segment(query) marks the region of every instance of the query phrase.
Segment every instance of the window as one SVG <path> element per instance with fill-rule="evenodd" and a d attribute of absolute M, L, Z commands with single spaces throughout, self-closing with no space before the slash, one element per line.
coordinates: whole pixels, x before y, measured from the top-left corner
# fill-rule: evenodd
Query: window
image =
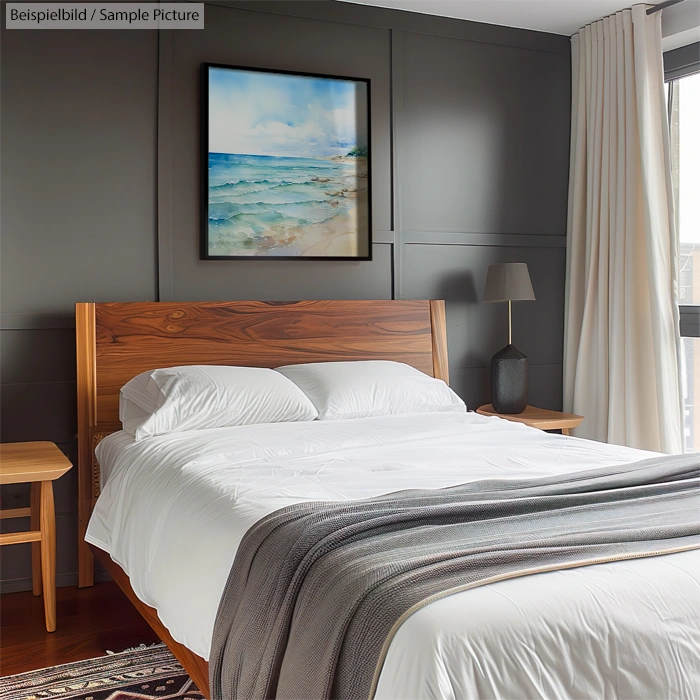
<path fill-rule="evenodd" d="M 672 174 L 680 248 L 679 273 L 679 299 L 681 307 L 681 333 L 683 337 L 685 429 L 685 446 L 687 452 L 700 452 L 700 127 L 700 64 L 694 62 L 682 69 L 674 69 L 670 80 L 666 82 L 671 143 Z"/>

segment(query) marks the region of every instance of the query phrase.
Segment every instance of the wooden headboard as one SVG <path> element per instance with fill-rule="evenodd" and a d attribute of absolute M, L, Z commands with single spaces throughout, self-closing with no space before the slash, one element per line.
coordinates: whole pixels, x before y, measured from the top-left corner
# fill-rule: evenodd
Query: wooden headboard
<path fill-rule="evenodd" d="M 80 303 L 76 306 L 79 507 L 79 586 L 92 585 L 94 565 L 92 555 L 84 542 L 84 535 L 99 489 L 99 466 L 94 457 L 94 449 L 102 438 L 119 429 L 119 393 L 122 386 L 139 373 L 157 368 L 193 364 L 234 365 L 272 368 L 287 364 L 328 361 L 385 359 L 404 362 L 432 376 L 448 381 L 448 369 L 444 302 L 440 300 L 425 301 L 356 300 L 352 301 L 307 301 L 283 303 L 246 301 L 224 302 L 190 302 Z"/>

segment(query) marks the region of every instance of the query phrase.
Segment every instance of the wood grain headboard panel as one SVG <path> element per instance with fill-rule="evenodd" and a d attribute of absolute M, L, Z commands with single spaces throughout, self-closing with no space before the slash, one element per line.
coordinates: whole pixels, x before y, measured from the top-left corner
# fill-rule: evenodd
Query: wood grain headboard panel
<path fill-rule="evenodd" d="M 139 373 L 157 368 L 192 364 L 233 365 L 274 368 L 282 365 L 310 362 L 384 359 L 404 362 L 428 374 L 448 381 L 444 301 L 372 300 L 341 301 L 260 302 L 254 301 L 216 302 L 188 302 L 80 303 L 76 305 L 76 318 L 80 517 L 80 585 L 92 585 L 92 556 L 82 540 L 98 489 L 98 468 L 94 461 L 94 447 L 101 437 L 121 428 L 118 413 L 120 388 Z"/>

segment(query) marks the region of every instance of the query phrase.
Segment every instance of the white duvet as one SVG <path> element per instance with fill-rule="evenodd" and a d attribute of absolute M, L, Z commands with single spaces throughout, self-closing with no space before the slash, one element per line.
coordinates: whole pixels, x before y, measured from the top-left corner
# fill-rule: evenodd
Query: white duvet
<path fill-rule="evenodd" d="M 125 570 L 138 597 L 154 608 L 175 639 L 206 659 L 219 600 L 240 540 L 250 525 L 276 509 L 299 501 L 365 498 L 408 488 L 438 488 L 485 478 L 516 478 L 565 473 L 643 459 L 651 453 L 541 432 L 519 424 L 466 412 L 222 428 L 160 436 L 137 443 L 123 431 L 106 438 L 97 449 L 104 486 L 85 538 L 108 553 Z M 379 682 L 376 698 L 625 698 L 700 698 L 700 551 L 591 566 L 512 579 L 457 594 L 428 605 L 404 622 L 391 644 Z"/>

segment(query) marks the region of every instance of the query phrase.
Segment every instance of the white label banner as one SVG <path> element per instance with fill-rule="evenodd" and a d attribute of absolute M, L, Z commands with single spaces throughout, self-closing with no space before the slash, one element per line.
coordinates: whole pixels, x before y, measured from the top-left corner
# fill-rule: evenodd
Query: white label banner
<path fill-rule="evenodd" d="M 113 3 L 6 3 L 6 28 L 11 29 L 202 29 L 204 25 L 204 3 Z"/>

